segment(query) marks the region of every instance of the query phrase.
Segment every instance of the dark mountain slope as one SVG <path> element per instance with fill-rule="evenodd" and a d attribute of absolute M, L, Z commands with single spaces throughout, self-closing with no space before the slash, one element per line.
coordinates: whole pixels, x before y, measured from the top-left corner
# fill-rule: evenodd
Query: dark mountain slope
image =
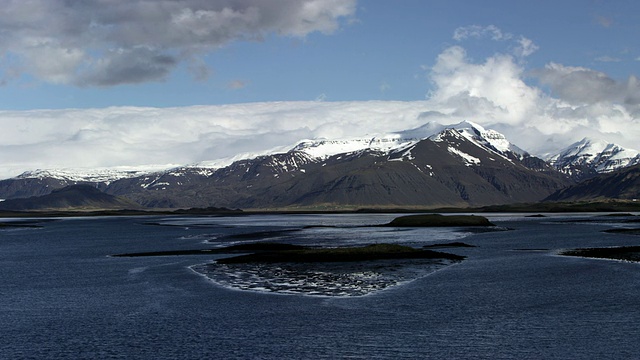
<path fill-rule="evenodd" d="M 122 195 L 143 205 L 154 207 L 207 207 L 211 206 L 250 209 L 342 207 L 407 207 L 475 206 L 540 200 L 570 183 L 562 174 L 531 170 L 517 160 L 491 151 L 466 138 L 454 129 L 442 134 L 435 140 L 425 139 L 409 147 L 387 152 L 368 150 L 336 155 L 323 160 L 295 151 L 235 162 L 230 166 L 206 174 L 202 169 L 186 168 L 157 176 L 120 180 L 110 185 L 107 191 L 112 194 Z"/>
<path fill-rule="evenodd" d="M 1 198 L 8 199 L 26 198 L 50 194 L 54 190 L 77 184 L 84 184 L 96 187 L 102 190 L 106 189 L 106 184 L 102 183 L 86 182 L 78 182 L 50 177 L 28 178 L 22 178 L 18 177 L 8 179 L 0 180 L 0 190 Z"/>
<path fill-rule="evenodd" d="M 587 201 L 607 199 L 632 200 L 640 199 L 640 165 L 625 168 L 609 173 L 599 175 L 575 185 L 566 188 L 558 191 L 546 198 L 547 201 Z"/>
<path fill-rule="evenodd" d="M 76 209 L 80 210 L 91 209 L 134 209 L 140 206 L 130 201 L 107 194 L 91 186 L 85 185 L 73 185 L 64 188 L 55 190 L 49 194 L 41 196 L 19 199 L 12 199 L 0 202 L 0 209 L 5 210 L 61 210 Z"/>

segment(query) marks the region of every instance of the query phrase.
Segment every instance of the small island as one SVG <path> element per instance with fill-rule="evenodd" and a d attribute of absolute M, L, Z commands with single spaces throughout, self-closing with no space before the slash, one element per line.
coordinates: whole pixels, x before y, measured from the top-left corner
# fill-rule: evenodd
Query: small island
<path fill-rule="evenodd" d="M 447 227 L 470 226 L 496 226 L 486 218 L 481 216 L 471 215 L 447 215 L 447 216 L 436 214 L 421 214 L 419 215 L 409 215 L 396 218 L 389 223 L 381 226 L 394 227 Z"/>
<path fill-rule="evenodd" d="M 616 260 L 620 260 L 636 262 L 640 262 L 640 246 L 625 246 L 621 247 L 597 248 L 584 248 L 561 251 L 559 255 L 591 258 L 607 259 Z"/>

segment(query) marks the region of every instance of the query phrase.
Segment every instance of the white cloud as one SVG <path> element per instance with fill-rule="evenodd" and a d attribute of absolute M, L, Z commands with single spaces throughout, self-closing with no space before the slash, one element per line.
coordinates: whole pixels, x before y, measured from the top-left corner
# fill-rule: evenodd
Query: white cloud
<path fill-rule="evenodd" d="M 466 26 L 455 29 L 453 37 L 455 41 L 460 41 L 465 40 L 469 38 L 481 38 L 488 37 L 492 39 L 497 41 L 504 40 L 509 40 L 513 38 L 513 35 L 509 33 L 505 33 L 500 29 L 494 25 L 483 26 L 477 25 L 469 25 L 471 26 Z"/>
<path fill-rule="evenodd" d="M 231 42 L 241 40 L 259 40 L 272 32 L 282 36 L 303 37 L 314 32 L 329 34 L 339 29 L 339 19 L 353 16 L 356 10 L 356 0 L 189 0 L 154 2 L 143 0 L 124 0 L 71 2 L 63 0 L 4 1 L 0 15 L 0 54 L 21 59 L 22 65 L 0 63 L 5 82 L 15 70 L 29 73 L 47 82 L 85 86 L 104 86 L 162 80 L 182 61 L 199 66 L 189 66 L 196 78 L 206 77 L 207 71 L 202 68 L 201 56 Z"/>
<path fill-rule="evenodd" d="M 455 46 L 447 49 L 439 55 L 436 63 L 431 70 L 430 77 L 437 90 L 431 94 L 431 100 L 435 105 L 449 107 L 453 113 L 471 117 L 482 114 L 492 114 L 503 122 L 515 124 L 523 122 L 530 115 L 540 96 L 539 90 L 528 86 L 521 80 L 523 69 L 515 63 L 512 57 L 507 55 L 496 55 L 489 58 L 482 64 L 475 64 L 468 62 L 465 50 L 461 47 Z"/>
<path fill-rule="evenodd" d="M 587 68 L 571 67 L 550 63 L 544 69 L 533 72 L 541 83 L 551 88 L 552 94 L 547 94 L 538 88 L 523 81 L 525 71 L 522 63 L 516 61 L 511 55 L 497 54 L 488 58 L 482 63 L 474 63 L 469 61 L 463 48 L 455 46 L 445 50 L 438 58 L 430 73 L 435 88 L 429 95 L 429 110 L 445 115 L 437 117 L 441 121 L 453 122 L 469 119 L 503 132 L 518 145 L 535 153 L 543 153 L 555 150 L 585 136 L 599 137 L 632 148 L 637 148 L 637 139 L 640 135 L 640 81 L 632 75 L 626 82 L 618 82 L 599 72 Z"/>
<path fill-rule="evenodd" d="M 533 41 L 527 38 L 521 36 L 518 41 L 518 45 L 515 50 L 515 55 L 521 57 L 526 57 L 532 54 L 538 50 L 539 48 Z"/>

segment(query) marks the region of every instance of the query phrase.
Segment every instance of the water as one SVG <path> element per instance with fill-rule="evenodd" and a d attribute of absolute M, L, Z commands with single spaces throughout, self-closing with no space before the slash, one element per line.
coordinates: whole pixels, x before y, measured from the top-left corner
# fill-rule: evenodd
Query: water
<path fill-rule="evenodd" d="M 613 359 L 638 357 L 637 344 L 640 335 L 640 265 L 635 263 L 556 256 L 561 248 L 638 245 L 639 236 L 602 233 L 604 229 L 625 226 L 623 218 L 587 215 L 566 215 L 532 219 L 515 214 L 492 215 L 492 221 L 512 231 L 475 233 L 459 229 L 405 229 L 361 228 L 356 225 L 385 223 L 395 216 L 386 214 L 330 215 L 219 217 L 141 217 L 61 219 L 43 223 L 41 228 L 0 228 L 0 358 L 71 359 L 198 359 L 203 358 L 248 359 L 317 359 L 478 358 Z M 415 246 L 459 240 L 478 247 L 442 249 L 468 258 L 460 263 L 434 265 L 424 273 L 405 266 L 405 275 L 412 279 L 363 296 L 315 296 L 302 292 L 286 295 L 257 288 L 249 291 L 220 286 L 192 269 L 224 255 L 115 258 L 108 254 L 204 248 L 256 241 L 278 241 L 308 245 L 361 245 L 380 241 Z M 302 228 L 308 225 L 339 225 L 339 228 Z"/>

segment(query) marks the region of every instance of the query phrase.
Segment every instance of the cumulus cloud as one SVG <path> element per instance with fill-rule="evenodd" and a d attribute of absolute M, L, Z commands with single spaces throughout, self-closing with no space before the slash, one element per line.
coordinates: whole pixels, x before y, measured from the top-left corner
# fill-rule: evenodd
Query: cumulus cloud
<path fill-rule="evenodd" d="M 600 138 L 631 148 L 637 148 L 637 139 L 640 134 L 640 83 L 634 75 L 623 81 L 617 81 L 602 73 L 588 68 L 567 66 L 551 62 L 542 69 L 528 71 L 523 57 L 536 50 L 537 46 L 524 37 L 517 37 L 504 32 L 495 27 L 480 27 L 474 26 L 457 29 L 453 37 L 462 40 L 473 37 L 490 37 L 494 40 L 507 40 L 516 47 L 509 47 L 504 53 L 497 53 L 479 62 L 470 61 L 463 46 L 453 46 L 446 49 L 438 56 L 434 65 L 428 68 L 433 90 L 427 95 L 429 118 L 445 123 L 453 123 L 464 120 L 471 120 L 503 132 L 519 146 L 537 154 L 555 151 L 585 136 Z"/>
<path fill-rule="evenodd" d="M 445 50 L 439 55 L 435 65 L 431 69 L 430 78 L 434 84 L 436 90 L 429 96 L 433 105 L 449 107 L 451 113 L 466 116 L 491 115 L 500 118 L 502 122 L 519 123 L 528 117 L 533 110 L 540 96 L 539 90 L 526 85 L 522 78 L 523 68 L 517 64 L 511 56 L 500 54 L 488 58 L 484 63 L 476 64 L 468 60 L 464 48 L 456 45 Z"/>
<path fill-rule="evenodd" d="M 525 71 L 523 64 L 507 54 L 496 54 L 479 63 L 474 63 L 467 58 L 464 48 L 454 45 L 440 54 L 429 74 L 435 88 L 428 96 L 430 114 L 441 114 L 435 117 L 440 121 L 450 123 L 468 119 L 503 132 L 519 146 L 539 154 L 553 151 L 585 136 L 600 138 L 631 148 L 637 148 L 637 139 L 640 134 L 640 82 L 633 75 L 626 81 L 617 81 L 598 71 L 581 67 L 573 67 L 552 63 L 532 73 L 540 83 L 551 89 L 550 94 L 533 85 L 526 83 L 524 79 Z"/>
<path fill-rule="evenodd" d="M 181 62 L 188 62 L 196 78 L 206 77 L 208 72 L 203 69 L 200 57 L 230 42 L 240 40 L 259 40 L 272 32 L 282 36 L 303 37 L 314 32 L 329 34 L 339 29 L 339 20 L 355 14 L 356 0 L 181 0 L 173 1 L 115 0 L 108 1 L 96 0 L 77 1 L 55 0 L 4 1 L 0 19 L 0 53 L 20 59 L 20 66 L 5 61 L 0 63 L 5 82 L 16 71 L 26 72 L 48 82 L 84 86 L 104 86 L 162 80 Z"/>

